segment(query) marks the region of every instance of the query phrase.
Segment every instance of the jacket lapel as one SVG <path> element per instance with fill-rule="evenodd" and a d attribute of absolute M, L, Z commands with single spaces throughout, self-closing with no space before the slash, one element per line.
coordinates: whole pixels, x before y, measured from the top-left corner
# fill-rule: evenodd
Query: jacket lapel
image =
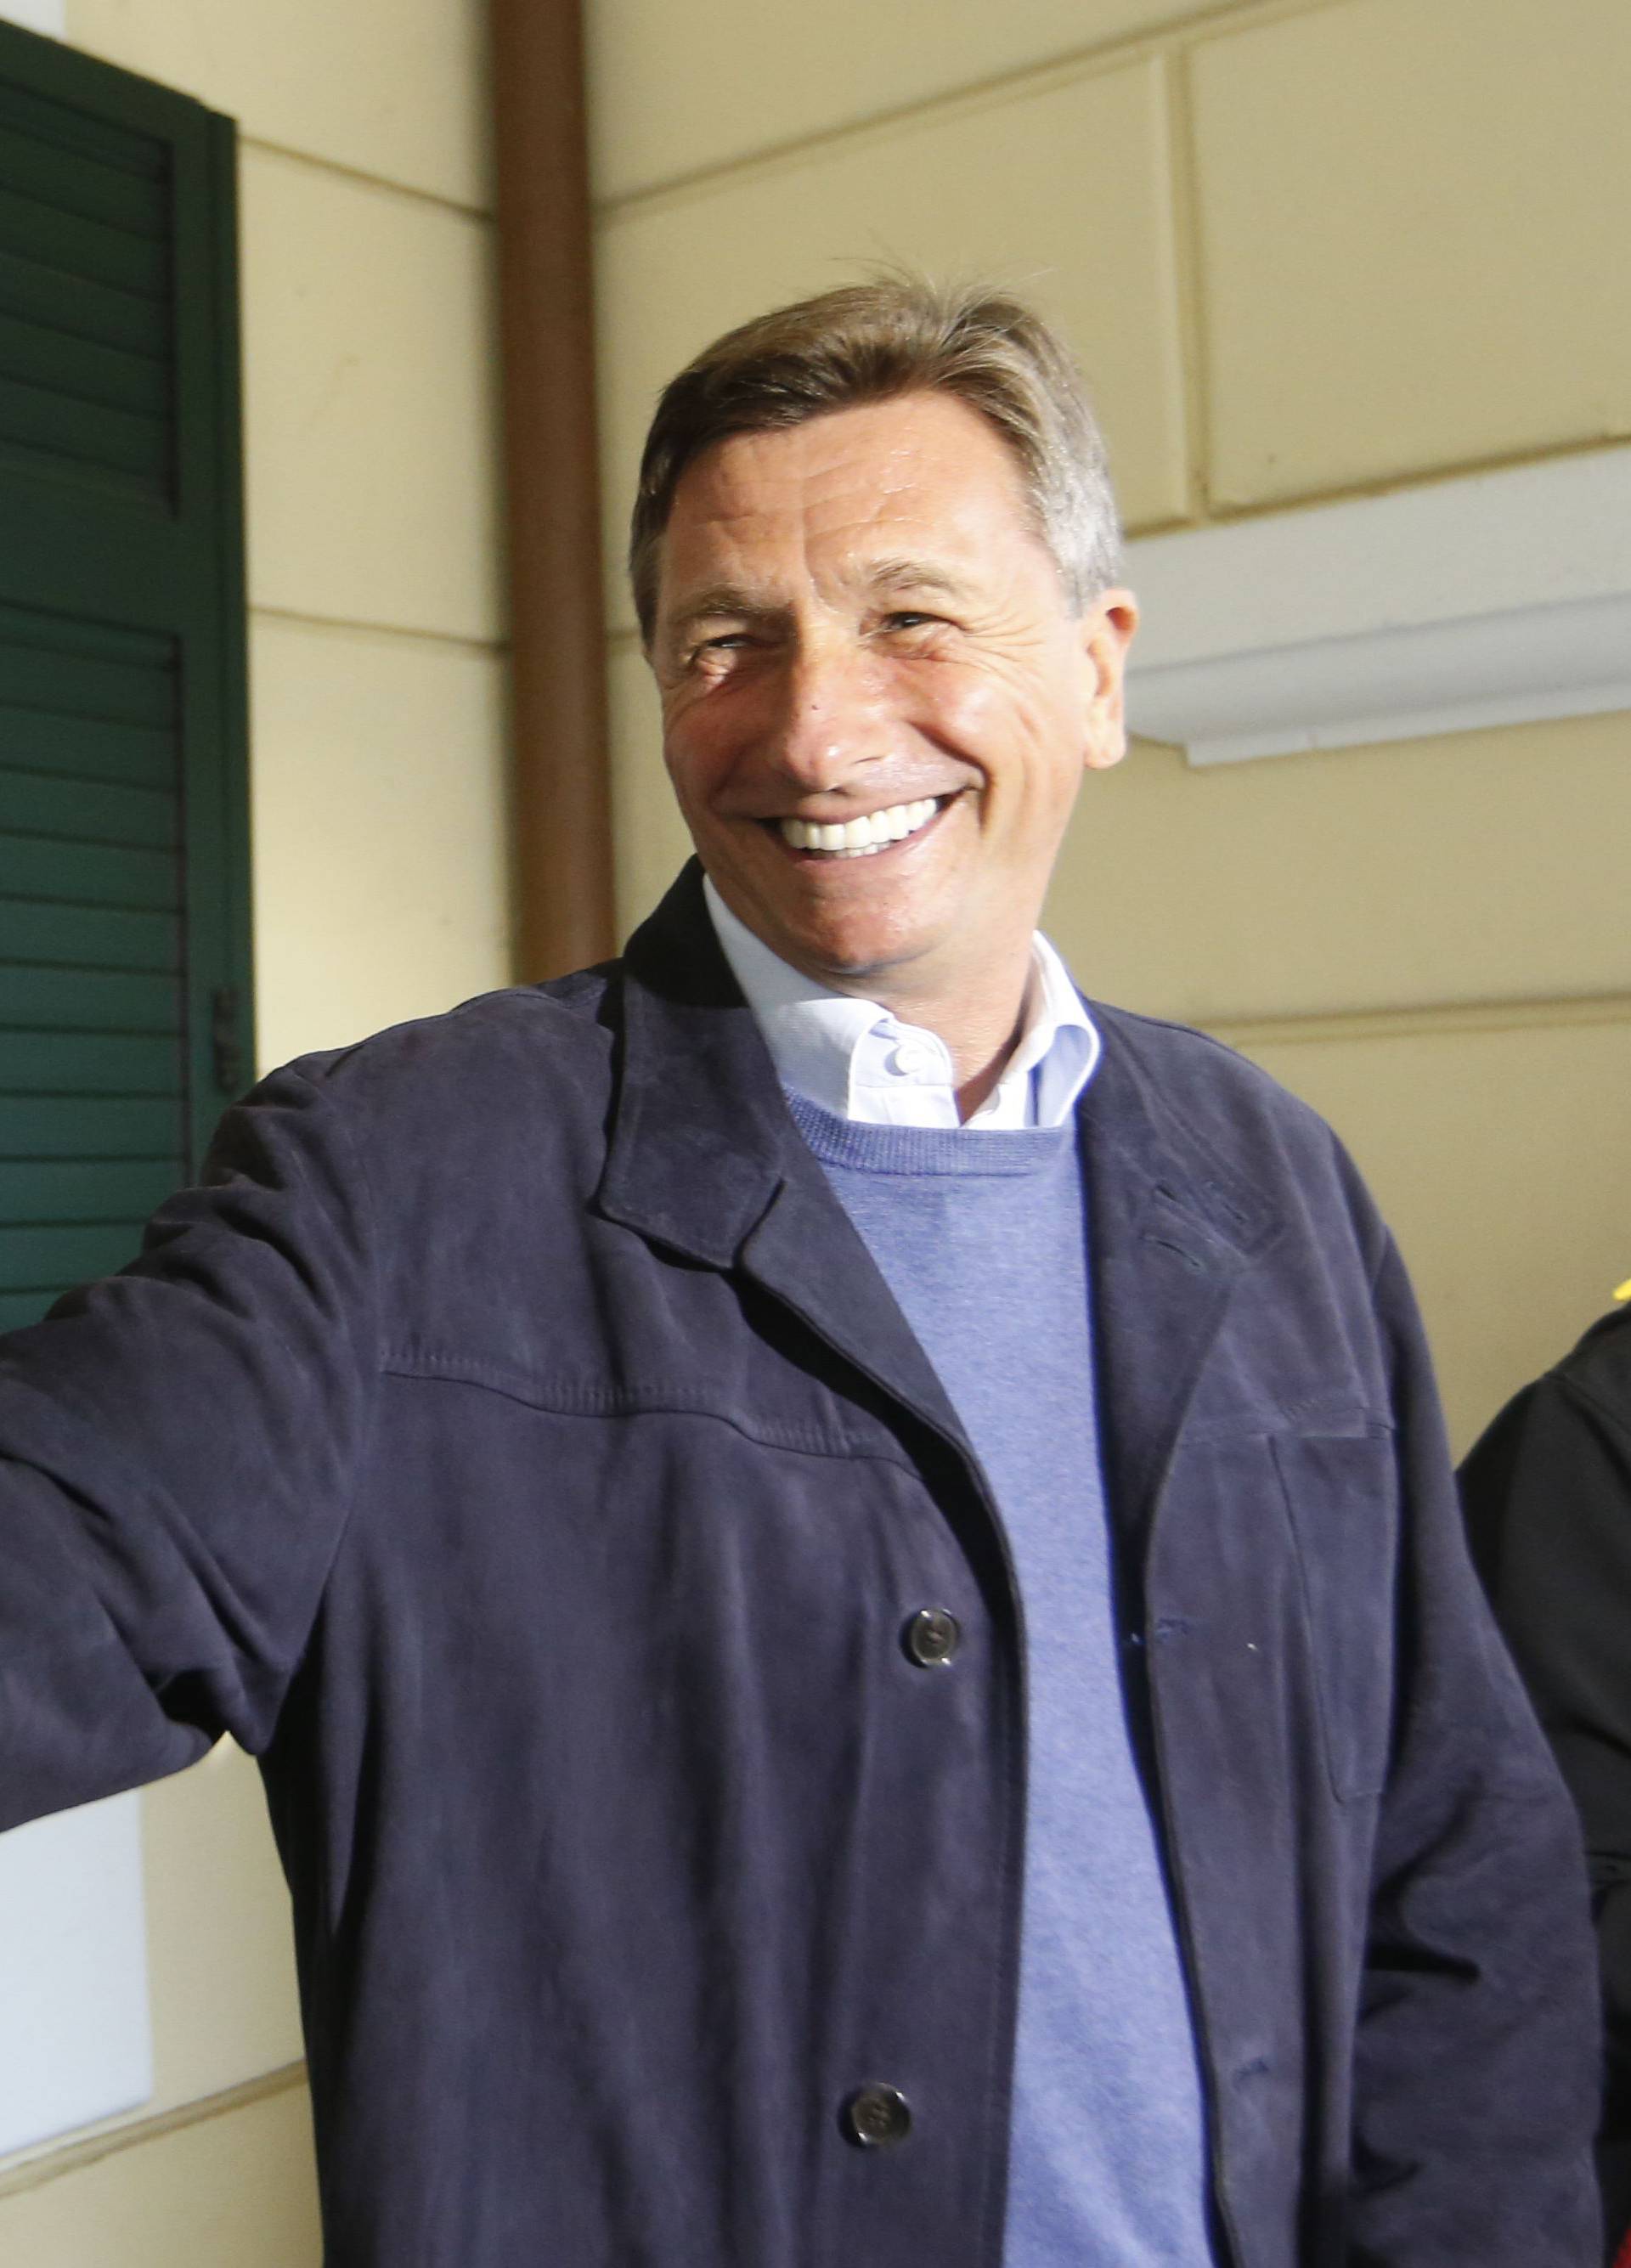
<path fill-rule="evenodd" d="M 604 1216 L 715 1269 L 737 1269 L 786 1305 L 830 1347 L 967 1455 L 967 1444 L 936 1374 L 788 1113 L 769 1053 L 718 945 L 701 892 L 701 868 L 694 859 L 630 944 L 624 959 L 623 1059 L 607 1160 L 596 1204 Z"/>
<path fill-rule="evenodd" d="M 1148 1087 L 1140 1068 L 1133 1020 L 1094 1004 L 1105 1052 L 1078 1112 L 1088 1209 L 1100 1433 L 1109 1503 L 1124 1553 L 1140 1564 L 1155 1503 L 1187 1410 L 1242 1273 L 1279 1233 L 1280 1223 L 1253 1190 L 1231 1186 Z"/>

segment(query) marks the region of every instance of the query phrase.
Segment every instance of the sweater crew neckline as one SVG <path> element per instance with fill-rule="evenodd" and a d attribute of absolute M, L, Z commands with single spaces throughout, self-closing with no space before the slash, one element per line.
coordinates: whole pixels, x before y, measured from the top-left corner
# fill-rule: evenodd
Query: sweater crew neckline
<path fill-rule="evenodd" d="M 882 1175 L 1012 1178 L 1044 1172 L 1075 1149 L 1074 1116 L 1060 1126 L 980 1130 L 968 1127 L 926 1128 L 856 1122 L 839 1117 L 792 1090 L 784 1090 L 792 1116 L 808 1146 L 822 1165 Z"/>

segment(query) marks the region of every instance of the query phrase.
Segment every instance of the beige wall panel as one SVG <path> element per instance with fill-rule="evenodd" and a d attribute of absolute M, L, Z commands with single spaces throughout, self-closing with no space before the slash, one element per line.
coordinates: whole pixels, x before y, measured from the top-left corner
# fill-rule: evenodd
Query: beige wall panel
<path fill-rule="evenodd" d="M 305 614 L 491 639 L 500 629 L 500 551 L 490 225 L 303 162 L 250 149 L 242 153 L 243 254 L 249 578 L 253 602 Z"/>
<path fill-rule="evenodd" d="M 653 681 L 636 643 L 619 638 L 611 644 L 609 666 L 612 800 L 616 898 L 619 938 L 624 939 L 652 910 L 691 850 L 690 840 L 668 782 L 662 759 L 660 707 Z"/>
<path fill-rule="evenodd" d="M 668 0 L 600 0 L 587 11 L 593 178 L 598 196 L 617 196 L 857 121 L 873 118 L 990 79 L 1096 48 L 1198 12 L 1198 0 L 1020 0 L 1000 9 L 968 0 L 831 0 L 823 8 L 781 5 L 770 18 L 756 0 L 712 0 L 705 12 L 675 7 Z"/>
<path fill-rule="evenodd" d="M 471 206 L 490 203 L 484 0 L 68 0 L 68 29 L 72 43 L 134 71 L 181 89 L 238 119 L 245 134 Z"/>
<path fill-rule="evenodd" d="M 779 301 L 849 279 L 869 262 L 904 256 L 943 271 L 989 273 L 1025 289 L 1061 323 L 1084 363 L 1108 431 L 1123 507 L 1133 523 L 1172 519 L 1184 511 L 1186 481 L 1162 81 L 1154 67 L 1139 66 L 1068 84 L 1041 94 L 904 122 L 892 130 L 626 210 L 602 227 L 599 259 L 602 410 L 613 620 L 631 620 L 619 571 L 640 445 L 660 387 L 714 335 Z"/>
<path fill-rule="evenodd" d="M 1086 779 L 1045 917 L 1083 985 L 1105 998 L 1187 1021 L 1631 990 L 1631 925 L 1626 922 L 1626 843 L 1631 840 L 1631 717 L 1623 714 L 1447 736 L 1435 740 L 1192 770 L 1177 751 L 1139 743 L 1119 770 Z"/>
<path fill-rule="evenodd" d="M 1517 1387 L 1561 1354 L 1611 1300 L 1612 1287 L 1631 1271 L 1631 1155 L 1626 1140 L 1631 1081 L 1631 1019 L 1502 1029 L 1446 1031 L 1426 1022 L 1415 1032 L 1291 1044 L 1249 1034 L 1253 1057 L 1324 1113 L 1351 1147 L 1397 1237 L 1417 1287 L 1439 1368 L 1456 1450 L 1459 1454 Z"/>
<path fill-rule="evenodd" d="M 1631 11 L 1621 0 L 1561 0 L 1544 11 L 1465 0 L 1356 0 L 1212 40 L 1193 61 L 1214 502 L 1240 506 L 1631 432 L 1631 308 L 1622 251 L 1631 227 L 1631 139 L 1624 127 L 1631 74 Z"/>
<path fill-rule="evenodd" d="M 13 2268 L 319 2268 L 321 2256 L 306 2091 L 300 2086 L 130 2146 L 38 2186 L 0 2196 L 0 2257 Z"/>
<path fill-rule="evenodd" d="M 391 1022 L 439 1011 L 509 980 L 509 887 L 502 665 L 498 657 L 452 645 L 258 619 L 252 626 L 254 877 L 260 1047 L 263 1063 L 355 1039 Z"/>
<path fill-rule="evenodd" d="M 224 1741 L 199 1764 L 144 1792 L 142 1833 L 154 2064 L 153 2094 L 134 2110 L 0 2160 L 0 2198 L 12 2169 L 48 2161 L 66 2145 L 134 2126 L 284 2068 L 303 2057 L 288 1902 L 255 1765 L 229 1741 Z M 4 2244 L 4 2219 L 0 2216 L 0 2261 L 11 2261 Z"/>
<path fill-rule="evenodd" d="M 228 1741 L 197 1766 L 148 1790 L 144 1798 L 144 1843 L 156 2083 L 149 2114 L 210 2095 L 299 2060 L 304 2052 L 297 2000 L 288 1898 L 269 1828 L 257 1769 Z"/>

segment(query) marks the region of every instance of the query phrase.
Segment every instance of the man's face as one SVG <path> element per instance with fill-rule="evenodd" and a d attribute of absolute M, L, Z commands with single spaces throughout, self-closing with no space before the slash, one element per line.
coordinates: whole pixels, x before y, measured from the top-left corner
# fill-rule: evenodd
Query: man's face
<path fill-rule="evenodd" d="M 782 958 L 838 989 L 860 989 L 883 971 L 921 990 L 1024 953 L 1084 766 L 1108 767 L 1123 753 L 1122 666 L 1136 615 L 1125 592 L 1108 594 L 1080 618 L 1072 613 L 1057 565 L 1030 523 L 1014 459 L 986 420 L 953 396 L 926 392 L 830 414 L 785 431 L 735 436 L 704 453 L 682 475 L 663 543 L 652 659 L 662 696 L 666 762 L 701 859 L 731 909 Z"/>

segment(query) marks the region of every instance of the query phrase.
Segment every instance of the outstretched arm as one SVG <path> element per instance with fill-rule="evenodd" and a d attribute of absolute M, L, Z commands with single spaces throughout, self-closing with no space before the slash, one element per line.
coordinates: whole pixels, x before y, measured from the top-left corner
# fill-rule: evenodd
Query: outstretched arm
<path fill-rule="evenodd" d="M 305 1644 L 345 1521 L 352 1463 L 371 1410 L 375 1334 L 365 1188 L 350 1158 L 337 1109 L 322 1086 L 293 1071 L 277 1073 L 224 1120 L 199 1188 L 179 1195 L 150 1224 L 142 1257 L 121 1275 L 69 1296 L 46 1322 L 0 1339 L 0 1829 L 161 1776 L 193 1761 L 225 1730 L 254 1751 L 269 1741 L 285 1686 Z"/>

